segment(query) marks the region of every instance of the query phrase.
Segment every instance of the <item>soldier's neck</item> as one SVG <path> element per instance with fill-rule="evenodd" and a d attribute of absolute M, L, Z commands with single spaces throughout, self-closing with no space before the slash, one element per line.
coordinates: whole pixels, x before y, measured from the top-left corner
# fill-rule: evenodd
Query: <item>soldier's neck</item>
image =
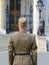
<path fill-rule="evenodd" d="M 20 32 L 26 32 L 26 30 L 24 29 L 19 29 Z"/>

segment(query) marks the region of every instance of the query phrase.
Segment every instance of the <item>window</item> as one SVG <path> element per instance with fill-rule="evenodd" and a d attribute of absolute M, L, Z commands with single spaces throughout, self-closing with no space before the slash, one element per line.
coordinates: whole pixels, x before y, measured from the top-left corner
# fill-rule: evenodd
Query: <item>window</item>
<path fill-rule="evenodd" d="M 10 10 L 14 10 L 14 0 L 10 0 Z"/>
<path fill-rule="evenodd" d="M 14 24 L 14 14 L 10 14 L 10 24 Z"/>
<path fill-rule="evenodd" d="M 20 10 L 20 0 L 16 0 L 16 10 Z"/>
<path fill-rule="evenodd" d="M 20 15 L 18 13 L 16 16 L 16 24 L 18 24 L 18 20 L 20 17 Z"/>

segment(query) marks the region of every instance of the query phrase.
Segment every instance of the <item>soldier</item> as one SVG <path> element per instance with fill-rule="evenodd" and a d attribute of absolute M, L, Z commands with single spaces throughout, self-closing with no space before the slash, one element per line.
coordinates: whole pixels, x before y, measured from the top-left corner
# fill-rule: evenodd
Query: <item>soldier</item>
<path fill-rule="evenodd" d="M 23 17 L 22 17 L 20 18 L 19 18 L 18 22 L 19 32 L 18 32 L 10 37 L 8 46 L 9 60 L 9 65 L 37 65 L 37 55 L 35 51 L 36 51 L 37 47 L 34 35 L 32 38 L 31 35 L 28 35 L 30 34 L 26 32 L 27 24 L 27 19 Z M 32 53 L 32 54 L 31 55 L 31 53 Z"/>

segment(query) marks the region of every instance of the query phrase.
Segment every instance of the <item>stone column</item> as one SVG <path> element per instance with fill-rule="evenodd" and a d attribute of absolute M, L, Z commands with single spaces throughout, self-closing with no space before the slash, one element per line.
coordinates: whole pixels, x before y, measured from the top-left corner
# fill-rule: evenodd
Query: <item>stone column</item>
<path fill-rule="evenodd" d="M 0 34 L 6 34 L 6 0 L 0 0 Z"/>
<path fill-rule="evenodd" d="M 33 34 L 37 34 L 38 27 L 39 19 L 39 12 L 36 7 L 37 3 L 38 0 L 33 0 Z"/>
<path fill-rule="evenodd" d="M 9 33 L 9 20 L 10 8 L 10 0 L 7 0 L 6 5 L 6 33 Z"/>
<path fill-rule="evenodd" d="M 2 1 L 0 1 L 0 30 L 2 27 Z"/>

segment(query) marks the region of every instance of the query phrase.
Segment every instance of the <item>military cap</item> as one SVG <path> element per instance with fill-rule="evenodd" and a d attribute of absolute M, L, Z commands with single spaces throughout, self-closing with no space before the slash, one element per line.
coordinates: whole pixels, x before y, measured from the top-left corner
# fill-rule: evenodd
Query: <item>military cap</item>
<path fill-rule="evenodd" d="M 18 20 L 18 24 L 20 24 L 23 28 L 27 23 L 27 19 L 24 17 L 20 17 Z"/>

